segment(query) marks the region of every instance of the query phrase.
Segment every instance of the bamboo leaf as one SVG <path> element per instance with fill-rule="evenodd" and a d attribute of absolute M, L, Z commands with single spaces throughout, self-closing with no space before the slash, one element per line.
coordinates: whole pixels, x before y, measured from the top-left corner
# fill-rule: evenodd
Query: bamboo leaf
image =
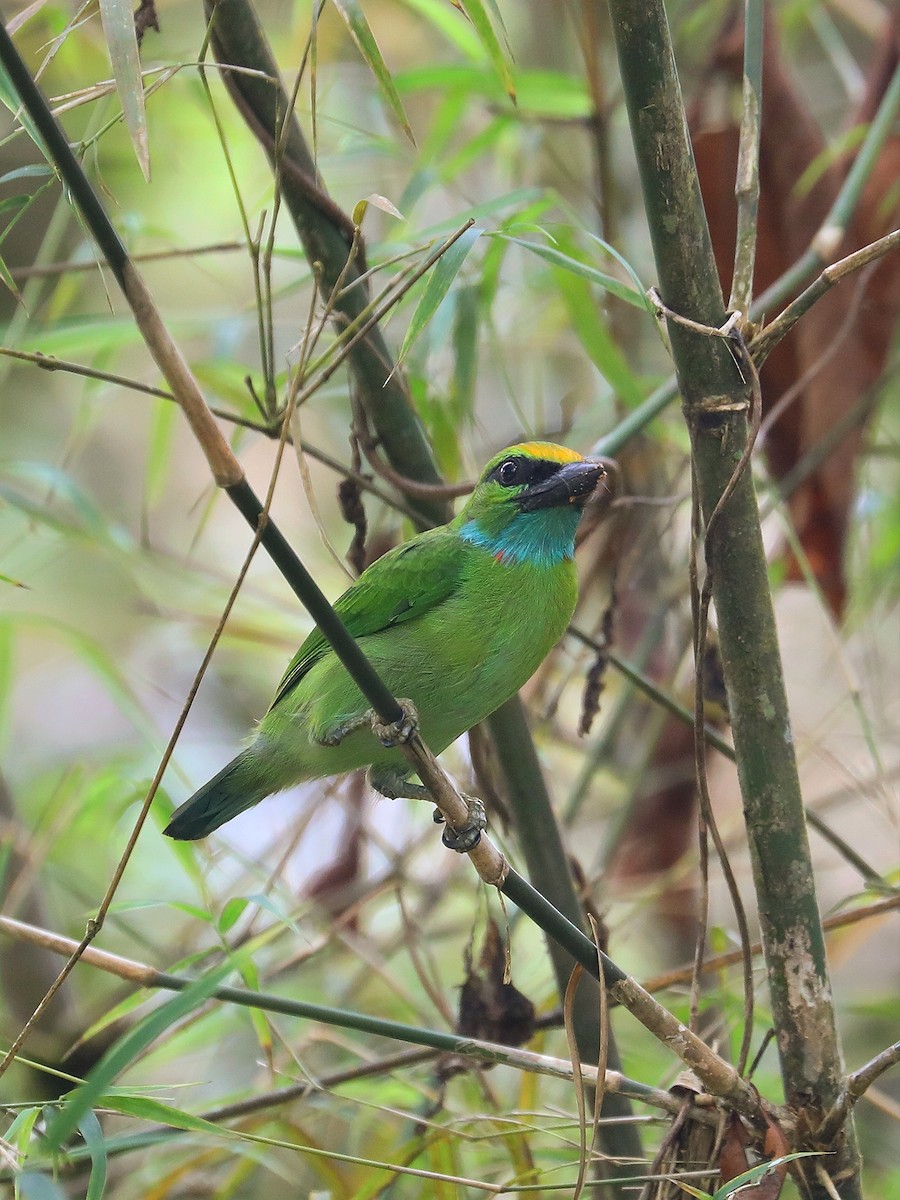
<path fill-rule="evenodd" d="M 469 19 L 488 57 L 500 79 L 506 92 L 512 101 L 516 104 L 516 90 L 508 56 L 501 45 L 485 6 L 482 0 L 454 0 L 455 5 L 463 11 Z"/>
<path fill-rule="evenodd" d="M 100 1097 L 98 1103 L 102 1107 L 143 1120 L 195 1132 L 212 1133 L 220 1137 L 230 1132 L 202 1118 L 160 1101 L 142 1096 L 112 1093 Z"/>
<path fill-rule="evenodd" d="M 23 303 L 22 297 L 16 286 L 11 274 L 4 260 L 0 256 L 0 280 L 4 285 L 16 299 L 18 303 Z"/>
<path fill-rule="evenodd" d="M 733 1197 L 737 1200 L 741 1188 L 757 1182 L 767 1174 L 781 1165 L 801 1158 L 818 1156 L 818 1152 L 812 1151 L 790 1153 L 759 1164 L 740 1174 L 727 1182 L 712 1195 L 711 1200 L 729 1200 Z M 679 1183 L 682 1188 L 687 1186 Z"/>
<path fill-rule="evenodd" d="M 604 321 L 598 312 L 595 299 L 586 280 L 571 272 L 556 268 L 553 273 L 573 326 L 582 345 L 594 364 L 619 397 L 633 408 L 644 399 L 644 392 L 615 343 Z"/>
<path fill-rule="evenodd" d="M 47 1174 L 26 1171 L 16 1176 L 19 1200 L 66 1200 L 66 1195 Z"/>
<path fill-rule="evenodd" d="M 376 41 L 358 0 L 334 0 L 334 5 L 343 19 L 353 40 L 376 79 L 383 95 L 408 138 L 415 145 L 415 138 L 393 78 L 388 70 Z"/>
<path fill-rule="evenodd" d="M 596 284 L 626 302 L 645 311 L 652 311 L 649 301 L 643 292 L 630 287 L 619 280 L 550 246 L 501 233 L 490 235 L 513 243 L 530 251 L 555 266 L 563 268 Z"/>
<path fill-rule="evenodd" d="M 122 107 L 123 115 L 144 179 L 150 181 L 149 147 L 141 66 L 131 0 L 100 0 L 101 19 L 117 90 Z"/>
<path fill-rule="evenodd" d="M 454 47 L 471 60 L 480 61 L 483 57 L 484 51 L 470 24 L 460 20 L 458 15 L 452 11 L 452 6 L 447 4 L 445 0 L 403 0 L 407 7 L 421 15 L 451 43 Z"/>
<path fill-rule="evenodd" d="M 472 227 L 462 234 L 438 261 L 430 275 L 426 287 L 411 320 L 398 356 L 397 363 L 401 363 L 411 346 L 438 309 L 473 245 L 483 231 L 476 227 Z"/>
<path fill-rule="evenodd" d="M 178 423 L 178 410 L 176 405 L 160 400 L 151 419 L 150 435 L 147 453 L 145 491 L 147 506 L 153 508 L 163 499 L 170 468 L 173 443 Z"/>
<path fill-rule="evenodd" d="M 10 111 L 47 158 L 47 153 L 43 142 L 31 117 L 21 106 L 17 92 L 4 68 L 0 67 L 0 100 Z"/>
<path fill-rule="evenodd" d="M 0 183 L 9 183 L 22 178 L 45 178 L 52 177 L 54 173 L 51 167 L 47 164 L 33 163 L 9 171 L 0 176 Z"/>
<path fill-rule="evenodd" d="M 46 1132 L 46 1142 L 50 1148 L 58 1148 L 67 1140 L 78 1126 L 84 1115 L 94 1107 L 114 1079 L 124 1070 L 169 1027 L 191 1013 L 205 1001 L 232 969 L 232 963 L 226 963 L 203 976 L 151 1014 L 117 1041 L 103 1056 L 82 1085 L 74 1090 L 48 1125 Z"/>
<path fill-rule="evenodd" d="M 88 1110 L 78 1123 L 78 1128 L 83 1138 L 91 1160 L 91 1171 L 84 1200 L 101 1200 L 105 1190 L 107 1177 L 107 1155 L 101 1126 L 94 1112 Z"/>

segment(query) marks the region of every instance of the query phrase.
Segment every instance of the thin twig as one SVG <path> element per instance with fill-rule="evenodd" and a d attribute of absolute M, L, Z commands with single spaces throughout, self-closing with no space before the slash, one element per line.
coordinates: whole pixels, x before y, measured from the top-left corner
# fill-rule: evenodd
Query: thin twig
<path fill-rule="evenodd" d="M 833 1107 L 825 1116 L 817 1132 L 824 1145 L 829 1145 L 845 1123 L 849 1112 L 856 1103 L 883 1073 L 900 1062 L 900 1040 L 878 1054 L 866 1064 L 848 1076 L 845 1085 Z"/>
<path fill-rule="evenodd" d="M 235 251 L 246 249 L 246 243 L 242 241 L 232 240 L 198 246 L 159 251 L 139 253 L 132 256 L 134 262 L 149 263 L 187 257 L 193 258 L 202 255 Z M 94 260 L 82 262 L 78 261 L 60 261 L 37 265 L 33 265 L 10 268 L 10 275 L 17 281 L 35 278 L 52 277 L 96 270 L 97 264 Z"/>
<path fill-rule="evenodd" d="M 520 1069 L 571 1081 L 574 1077 L 571 1061 L 455 1034 L 414 1026 L 287 997 L 220 985 L 210 993 L 211 997 L 225 1002 L 320 1022 L 324 1024 L 371 1033 L 487 1062 L 501 1062 Z M 87 946 L 82 953 L 83 962 L 145 988 L 182 992 L 196 981 L 159 970 L 147 964 Z M 604 1084 L 609 1091 L 627 1095 L 670 1113 L 678 1112 L 680 1102 L 668 1092 L 630 1079 L 618 1072 L 608 1071 Z M 73 939 L 0 915 L 0 932 L 19 940 L 34 942 L 58 954 L 73 955 L 79 944 Z M 716 1119 L 710 1096 L 698 1104 L 697 1115 L 701 1121 L 713 1123 Z M 597 1067 L 590 1064 L 578 1064 L 586 1083 L 597 1085 Z"/>
<path fill-rule="evenodd" d="M 750 342 L 750 351 L 759 368 L 771 352 L 793 327 L 796 323 L 820 298 L 845 277 L 894 251 L 900 249 L 900 230 L 895 230 L 824 268 L 815 280 Z"/>
<path fill-rule="evenodd" d="M 614 650 L 571 624 L 566 632 L 597 653 L 603 653 L 609 664 L 660 707 L 687 726 L 694 727 L 695 719 L 693 713 L 629 662 L 617 654 Z M 815 809 L 806 804 L 804 808 L 807 823 L 832 845 L 860 874 L 869 886 L 883 890 L 892 890 L 883 876 L 826 823 Z M 735 749 L 714 726 L 704 723 L 703 734 L 708 747 L 716 750 L 731 762 L 736 763 Z"/>

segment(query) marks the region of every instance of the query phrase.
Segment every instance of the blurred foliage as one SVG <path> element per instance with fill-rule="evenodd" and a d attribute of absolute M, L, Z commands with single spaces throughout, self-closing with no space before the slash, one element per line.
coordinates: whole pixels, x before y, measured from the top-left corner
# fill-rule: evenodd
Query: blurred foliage
<path fill-rule="evenodd" d="M 400 217 L 370 202 L 363 225 L 376 295 L 471 217 L 480 231 L 402 296 L 383 323 L 442 469 L 452 481 L 471 479 L 494 449 L 522 437 L 549 436 L 586 450 L 669 375 L 669 361 L 642 292 L 655 281 L 605 15 L 591 6 L 402 0 L 279 3 L 259 9 L 289 87 L 314 29 L 296 108 L 331 196 L 348 213 L 370 196 L 386 197 Z M 7 113 L 0 128 L 2 347 L 80 363 L 84 376 L 0 356 L 0 751 L 8 801 L 0 812 L 3 911 L 79 939 L 107 886 L 250 541 L 245 527 L 218 495 L 175 407 L 103 375 L 157 388 L 161 382 L 119 297 L 35 147 Z M 0 1082 L 21 1197 L 475 1196 L 474 1187 L 382 1171 L 374 1161 L 482 1181 L 570 1183 L 578 1160 L 577 1110 L 571 1085 L 503 1067 L 442 1080 L 428 1062 L 342 1083 L 340 1073 L 398 1050 L 392 1042 L 185 995 L 163 1002 L 81 965 L 37 1026 L 24 1055 L 76 1076 L 96 1068 L 98 1112 L 75 1114 L 84 1151 L 53 1181 L 39 1132 L 54 1129 L 41 1110 L 69 1085 L 47 1071 L 19 1063 Z M 169 971 L 221 967 L 230 982 L 437 1029 L 452 1028 L 467 947 L 500 912 L 464 863 L 440 850 L 428 812 L 362 797 L 354 783 L 306 785 L 240 817 L 205 844 L 172 844 L 159 835 L 168 811 L 223 763 L 259 717 L 308 623 L 271 564 L 257 555 L 103 930 L 102 947 Z M 229 434 L 257 491 L 265 491 L 276 450 L 253 397 L 266 394 L 266 321 L 272 329 L 271 385 L 283 400 L 313 305 L 310 268 L 276 202 L 269 168 L 207 61 L 201 8 L 170 2 L 140 44 L 147 122 L 129 90 L 128 66 L 103 38 L 107 3 L 78 11 L 49 2 L 21 12 L 15 40 L 48 94 L 213 406 L 233 416 Z M 783 508 L 767 518 L 785 662 L 807 799 L 885 879 L 896 873 L 900 505 L 897 408 L 882 402 L 861 446 L 848 552 L 849 609 L 839 630 L 815 590 L 786 583 L 776 553 L 785 541 Z M 527 689 L 539 746 L 570 847 L 609 926 L 611 954 L 638 978 L 690 958 L 695 846 L 643 875 L 614 869 L 623 810 L 682 768 L 653 758 L 661 723 L 653 704 L 611 672 L 590 738 L 576 739 L 581 681 L 592 655 L 568 639 Z M 672 407 L 622 454 L 626 490 L 656 503 L 626 506 L 583 542 L 580 627 L 599 630 L 615 579 L 617 641 L 668 692 L 688 689 L 686 433 Z M 330 596 L 346 585 L 342 554 L 352 538 L 335 498 L 340 476 L 316 454 L 353 466 L 346 376 L 339 370 L 299 410 L 303 471 L 288 456 L 272 505 L 277 521 Z M 777 6 L 780 50 L 835 154 L 849 145 L 844 119 L 859 101 L 888 7 L 873 0 L 864 13 L 807 0 Z M 894 913 L 834 934 L 829 942 L 848 1065 L 858 1067 L 894 1037 L 896 968 L 882 948 L 897 929 Z M 857 1112 L 872 1196 L 896 1186 L 897 1079 L 885 1075 Z M 10 1042 L 52 979 L 52 966 L 23 944 L 2 943 L 1 1037 Z M 724 4 L 671 6 L 686 93 L 697 89 Z M 558 1002 L 540 934 L 512 916 L 513 982 L 546 1014 Z M 678 1065 L 623 1012 L 612 1018 L 629 1077 L 667 1088 Z M 834 911 L 872 898 L 853 866 L 813 834 L 823 905 Z M 744 892 L 751 890 L 736 787 L 728 764 L 717 763 L 712 792 Z M 412 531 L 380 480 L 366 500 L 370 546 L 386 546 Z M 738 974 L 720 971 L 703 998 L 736 1045 L 741 1014 Z M 306 1097 L 227 1122 L 219 1107 L 305 1081 Z M 734 921 L 714 874 L 712 950 L 734 947 Z M 252 238 L 272 245 L 271 277 L 260 292 L 241 210 Z M 753 1079 L 766 1097 L 780 1098 L 776 1053 L 768 1047 Z M 897 393 L 897 333 L 878 385 L 885 401 Z M 761 968 L 753 1048 L 762 1046 L 769 1024 Z M 471 759 L 461 746 L 447 756 L 466 788 L 473 785 Z M 567 1057 L 563 1033 L 541 1032 L 531 1047 Z M 642 1116 L 650 1158 L 663 1122 Z M 315 351 L 326 366 L 335 344 L 326 329 Z M 687 1018 L 684 987 L 663 998 Z M 150 179 L 137 160 L 144 128 Z"/>

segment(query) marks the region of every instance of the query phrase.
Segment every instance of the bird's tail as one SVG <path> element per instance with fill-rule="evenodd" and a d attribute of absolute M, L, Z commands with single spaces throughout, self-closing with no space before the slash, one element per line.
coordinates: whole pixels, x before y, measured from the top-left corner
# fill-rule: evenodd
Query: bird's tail
<path fill-rule="evenodd" d="M 166 835 L 179 840 L 195 840 L 206 836 L 241 812 L 255 805 L 275 789 L 260 781 L 254 760 L 244 750 L 192 796 L 177 808 L 164 831 Z"/>

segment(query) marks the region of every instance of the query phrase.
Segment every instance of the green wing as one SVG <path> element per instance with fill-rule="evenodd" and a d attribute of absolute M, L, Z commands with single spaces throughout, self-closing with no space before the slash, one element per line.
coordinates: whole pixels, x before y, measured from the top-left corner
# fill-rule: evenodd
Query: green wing
<path fill-rule="evenodd" d="M 355 639 L 363 638 L 409 620 L 414 620 L 452 595 L 459 585 L 464 548 L 464 543 L 457 533 L 444 526 L 424 533 L 387 553 L 370 566 L 334 604 L 335 610 Z M 306 639 L 290 663 L 281 681 L 271 707 L 278 705 L 317 662 L 330 651 L 330 645 L 316 627 Z"/>

